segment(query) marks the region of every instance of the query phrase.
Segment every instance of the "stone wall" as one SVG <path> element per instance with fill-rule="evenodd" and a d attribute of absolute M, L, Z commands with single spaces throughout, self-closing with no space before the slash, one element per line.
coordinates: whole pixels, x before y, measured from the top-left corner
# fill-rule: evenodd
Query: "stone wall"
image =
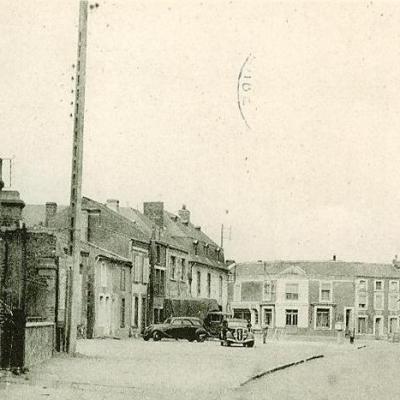
<path fill-rule="evenodd" d="M 26 324 L 25 335 L 25 366 L 29 368 L 51 358 L 54 350 L 54 323 L 46 322 L 34 322 Z"/>

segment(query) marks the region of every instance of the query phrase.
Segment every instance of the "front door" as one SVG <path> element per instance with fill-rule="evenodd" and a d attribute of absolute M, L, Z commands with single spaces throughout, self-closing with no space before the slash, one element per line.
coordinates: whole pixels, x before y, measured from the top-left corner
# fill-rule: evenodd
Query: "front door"
<path fill-rule="evenodd" d="M 262 322 L 263 326 L 270 328 L 273 328 L 274 325 L 273 320 L 273 309 L 271 308 L 266 308 L 264 309 L 263 310 L 263 320 Z"/>
<path fill-rule="evenodd" d="M 345 334 L 348 335 L 354 328 L 353 313 L 353 309 L 351 308 L 345 308 Z"/>
<path fill-rule="evenodd" d="M 383 317 L 375 317 L 375 335 L 376 339 L 378 339 L 383 336 Z"/>

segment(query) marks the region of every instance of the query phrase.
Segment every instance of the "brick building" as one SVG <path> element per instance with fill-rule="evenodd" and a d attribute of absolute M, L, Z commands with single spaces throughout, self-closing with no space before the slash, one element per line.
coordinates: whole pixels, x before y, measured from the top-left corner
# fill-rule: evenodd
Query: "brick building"
<path fill-rule="evenodd" d="M 67 257 L 60 246 L 56 236 L 41 230 L 28 230 L 22 226 L 22 211 L 25 205 L 15 190 L 3 190 L 0 173 L 0 363 L 3 368 L 30 366 L 52 356 L 54 349 L 59 349 L 61 345 L 59 337 L 55 335 L 58 323 L 64 319 L 65 303 L 61 302 L 60 289 L 64 286 L 59 274 L 65 269 Z"/>
<path fill-rule="evenodd" d="M 288 333 L 296 333 L 332 335 L 340 328 L 348 332 L 354 329 L 357 334 L 384 337 L 397 331 L 399 327 L 399 292 L 400 270 L 395 264 L 375 264 L 333 261 L 325 262 L 294 262 L 286 261 L 231 264 L 230 269 L 229 308 L 235 316 L 250 319 L 255 328 L 265 327 L 283 329 Z"/>
<path fill-rule="evenodd" d="M 227 267 L 225 266 L 223 250 L 202 231 L 200 227 L 195 227 L 190 220 L 190 212 L 184 206 L 176 215 L 165 210 L 163 202 L 145 202 L 143 208 L 143 213 L 130 208 L 121 208 L 120 212 L 139 226 L 150 236 L 154 229 L 156 242 L 155 248 L 154 279 L 154 322 L 161 321 L 170 315 L 182 315 L 186 314 L 204 316 L 207 311 L 212 308 L 225 309 L 227 300 Z"/>

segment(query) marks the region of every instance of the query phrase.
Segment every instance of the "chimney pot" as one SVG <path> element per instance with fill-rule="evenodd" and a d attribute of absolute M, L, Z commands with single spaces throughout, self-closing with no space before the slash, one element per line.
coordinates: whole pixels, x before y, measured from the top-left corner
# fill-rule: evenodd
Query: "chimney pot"
<path fill-rule="evenodd" d="M 182 223 L 187 224 L 190 222 L 190 211 L 187 209 L 185 204 L 183 204 L 182 207 L 182 209 L 178 211 L 178 214 L 182 222 Z"/>
<path fill-rule="evenodd" d="M 336 261 L 336 255 L 333 255 L 333 261 Z"/>
<path fill-rule="evenodd" d="M 45 205 L 45 226 L 48 227 L 49 225 L 49 221 L 56 215 L 57 211 L 57 203 L 53 202 L 46 202 Z"/>

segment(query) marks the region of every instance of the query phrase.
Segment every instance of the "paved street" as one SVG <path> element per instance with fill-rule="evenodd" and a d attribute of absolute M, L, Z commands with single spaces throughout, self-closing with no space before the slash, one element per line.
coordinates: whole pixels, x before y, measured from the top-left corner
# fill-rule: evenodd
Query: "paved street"
<path fill-rule="evenodd" d="M 258 343 L 254 349 L 221 347 L 218 342 L 193 343 L 178 341 L 145 342 L 139 339 L 123 340 L 101 340 L 79 341 L 79 357 L 60 356 L 32 370 L 26 378 L 11 378 L 12 383 L 2 383 L 0 391 L 7 394 L 7 400 L 26 398 L 37 399 L 45 397 L 57 399 L 110 399 L 140 399 L 200 399 L 241 398 L 296 399 L 322 399 L 341 398 L 356 399 L 363 394 L 368 398 L 374 393 L 378 393 L 380 398 L 400 398 L 400 388 L 396 378 L 400 365 L 400 345 L 370 341 L 365 348 L 359 349 L 360 343 L 352 346 L 347 343 L 339 345 L 334 342 L 310 342 L 290 341 Z M 270 369 L 320 354 L 324 357 L 261 377 L 241 386 L 247 380 Z"/>

